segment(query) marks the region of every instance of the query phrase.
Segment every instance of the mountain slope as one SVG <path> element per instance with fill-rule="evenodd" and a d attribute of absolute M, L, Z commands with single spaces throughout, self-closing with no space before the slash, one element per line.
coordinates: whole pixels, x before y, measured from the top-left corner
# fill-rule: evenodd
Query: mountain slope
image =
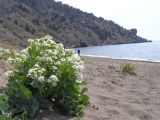
<path fill-rule="evenodd" d="M 81 46 L 81 47 L 97 45 L 114 44 L 124 43 L 147 42 L 147 40 L 136 35 L 138 31 L 135 29 L 127 30 L 112 21 L 107 21 L 100 17 L 99 19 L 92 14 L 86 13 L 67 5 L 65 5 L 60 2 L 56 2 L 52 0 L 0 0 L 0 42 L 5 43 L 9 42 L 11 44 L 17 45 L 23 47 L 27 45 L 27 39 L 29 38 L 40 37 L 48 34 L 54 37 L 58 42 L 62 42 L 66 47 L 77 47 Z"/>

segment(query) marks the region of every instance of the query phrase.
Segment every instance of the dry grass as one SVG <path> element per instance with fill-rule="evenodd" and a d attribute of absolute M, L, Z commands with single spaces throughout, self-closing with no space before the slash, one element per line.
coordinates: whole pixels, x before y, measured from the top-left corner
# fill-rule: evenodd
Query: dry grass
<path fill-rule="evenodd" d="M 0 48 L 13 49 L 19 49 L 21 48 L 16 45 L 13 45 L 13 44 L 6 41 L 0 41 Z"/>
<path fill-rule="evenodd" d="M 135 68 L 131 63 L 124 63 L 120 65 L 119 73 L 120 72 L 124 74 L 136 75 Z"/>

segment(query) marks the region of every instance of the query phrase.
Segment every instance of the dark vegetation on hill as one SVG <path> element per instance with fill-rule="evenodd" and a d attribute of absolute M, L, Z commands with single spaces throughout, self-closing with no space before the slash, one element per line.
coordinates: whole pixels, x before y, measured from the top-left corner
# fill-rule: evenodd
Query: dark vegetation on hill
<path fill-rule="evenodd" d="M 48 34 L 54 37 L 58 42 L 62 42 L 66 47 L 77 47 L 81 46 L 82 47 L 98 45 L 115 44 L 126 43 L 147 42 L 147 40 L 136 35 L 138 30 L 134 29 L 128 30 L 120 26 L 112 21 L 105 20 L 101 17 L 99 18 L 90 13 L 83 12 L 70 6 L 62 4 L 61 2 L 56 2 L 52 0 L 0 0 L 0 40 L 1 44 L 5 43 L 9 43 L 14 45 L 23 47 L 27 46 L 27 39 L 29 38 L 40 37 L 44 36 Z"/>

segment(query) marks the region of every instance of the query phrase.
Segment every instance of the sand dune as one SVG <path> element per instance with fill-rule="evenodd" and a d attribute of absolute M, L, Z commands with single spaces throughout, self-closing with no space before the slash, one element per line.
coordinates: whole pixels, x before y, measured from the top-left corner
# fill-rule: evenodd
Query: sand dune
<path fill-rule="evenodd" d="M 83 57 L 85 62 L 84 79 L 88 81 L 88 86 L 89 90 L 88 94 L 90 97 L 90 105 L 86 108 L 85 113 L 85 117 L 81 120 L 159 120 L 160 118 L 160 63 L 144 62 L 137 61 L 117 60 L 110 59 L 100 58 Z M 137 75 L 124 75 L 115 71 L 112 67 L 117 68 L 119 67 L 121 63 L 126 63 L 124 62 L 129 62 L 135 66 Z M 76 118 L 70 118 L 60 113 L 54 112 L 54 114 L 46 112 L 44 114 L 40 114 L 35 120 L 45 119 L 50 120 L 76 120 Z"/>

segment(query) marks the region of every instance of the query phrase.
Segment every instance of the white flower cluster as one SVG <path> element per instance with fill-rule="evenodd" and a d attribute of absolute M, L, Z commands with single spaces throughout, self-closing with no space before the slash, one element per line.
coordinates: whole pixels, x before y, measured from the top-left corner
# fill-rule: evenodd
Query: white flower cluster
<path fill-rule="evenodd" d="M 4 112 L 4 110 L 2 110 L 2 115 L 3 115 L 9 118 L 13 115 L 12 114 L 11 112 Z M 5 119 L 5 118 L 4 117 L 4 119 Z"/>
<path fill-rule="evenodd" d="M 37 51 L 42 45 L 44 48 L 49 48 L 57 44 L 54 42 L 52 37 L 47 35 L 47 36 L 44 37 L 39 39 L 36 39 L 32 40 L 34 39 L 29 39 L 28 41 L 31 45 L 32 46 L 36 47 Z"/>
<path fill-rule="evenodd" d="M 7 73 L 6 71 L 4 75 L 5 79 L 8 79 L 12 74 L 13 76 L 13 71 L 7 71 Z"/>
<path fill-rule="evenodd" d="M 27 55 L 28 53 L 28 48 L 21 50 L 21 52 L 23 55 Z"/>
<path fill-rule="evenodd" d="M 26 56 L 25 54 L 21 54 L 16 52 L 17 51 L 6 49 L 1 48 L 0 51 L 0 58 L 5 59 L 7 64 L 11 64 L 15 66 L 21 65 L 20 64 L 24 61 L 25 61 L 27 57 Z"/>
<path fill-rule="evenodd" d="M 34 79 L 35 79 L 41 82 L 45 82 L 52 83 L 53 86 L 56 86 L 58 81 L 59 81 L 57 77 L 55 75 L 58 70 L 59 66 L 64 63 L 68 63 L 74 70 L 77 76 L 77 83 L 81 83 L 82 75 L 82 71 L 84 64 L 83 62 L 78 55 L 74 54 L 74 51 L 71 49 L 64 50 L 63 44 L 58 44 L 54 42 L 52 37 L 48 36 L 45 36 L 45 37 L 38 39 L 31 39 L 28 41 L 30 45 L 28 48 L 22 50 L 20 53 L 12 52 L 12 54 L 9 58 L 8 55 L 11 54 L 11 51 L 7 50 L 0 50 L 0 53 L 5 53 L 5 54 L 8 58 L 7 62 L 14 64 L 16 66 L 23 64 L 35 64 L 34 66 L 27 71 L 25 72 L 28 72 L 27 77 Z M 50 76 L 48 79 L 46 76 L 46 75 L 48 72 Z"/>
<path fill-rule="evenodd" d="M 38 65 L 39 64 L 35 64 L 33 68 L 31 68 L 28 72 L 27 77 L 38 80 L 39 82 L 43 84 L 44 83 L 48 83 L 54 87 L 56 86 L 58 81 L 59 81 L 57 77 L 55 75 L 51 75 L 49 78 L 45 77 L 46 70 Z"/>
<path fill-rule="evenodd" d="M 51 75 L 47 81 L 49 83 L 53 85 L 51 86 L 57 86 L 57 84 L 59 81 L 57 77 L 58 76 L 52 75 Z"/>
<path fill-rule="evenodd" d="M 43 81 L 45 79 L 43 78 L 42 80 L 42 78 L 46 71 L 43 67 L 42 69 L 38 64 L 36 64 L 32 67 L 34 68 L 31 68 L 28 72 L 27 77 L 31 77 L 30 78 L 39 80 Z"/>
<path fill-rule="evenodd" d="M 35 49 L 38 50 L 40 48 L 45 48 L 45 49 L 40 51 L 40 56 L 37 57 L 37 62 L 46 63 L 51 65 L 51 71 L 52 69 L 54 73 L 58 68 L 58 66 L 65 62 L 69 62 L 72 67 L 74 68 L 75 72 L 77 75 L 77 80 L 75 80 L 79 83 L 83 82 L 82 81 L 83 76 L 82 75 L 82 71 L 84 67 L 84 62 L 82 61 L 81 60 L 79 56 L 75 54 L 74 53 L 73 49 L 67 49 L 65 52 L 63 45 L 64 44 L 57 44 L 54 42 L 52 37 L 48 36 L 45 37 L 40 39 L 34 40 L 30 40 L 30 41 L 33 45 L 35 47 L 39 47 Z"/>
<path fill-rule="evenodd" d="M 85 62 L 81 61 L 80 57 L 76 54 L 74 54 L 72 50 L 67 50 L 66 53 L 67 51 L 67 55 L 71 56 L 66 58 L 68 59 L 67 60 L 71 63 L 72 63 L 72 66 L 75 71 L 76 75 L 77 73 L 77 78 L 76 82 L 78 83 L 82 83 L 83 75 L 82 76 L 82 71 L 84 68 L 84 63 Z"/>

